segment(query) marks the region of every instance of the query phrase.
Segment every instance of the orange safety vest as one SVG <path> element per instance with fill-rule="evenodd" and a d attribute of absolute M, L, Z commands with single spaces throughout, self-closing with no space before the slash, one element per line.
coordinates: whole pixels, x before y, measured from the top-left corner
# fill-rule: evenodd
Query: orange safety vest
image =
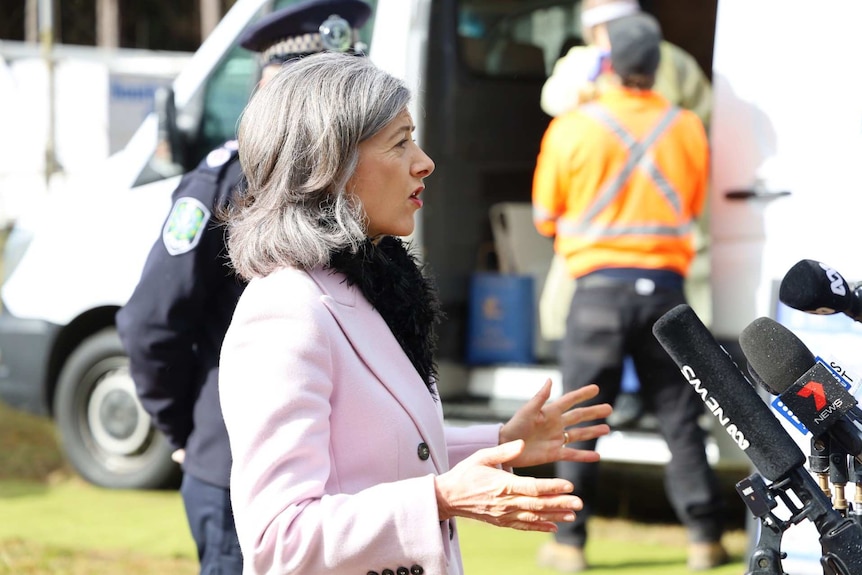
<path fill-rule="evenodd" d="M 668 269 L 686 275 L 694 254 L 692 239 L 693 220 L 702 212 L 706 196 L 708 173 L 708 144 L 702 123 L 692 112 L 676 108 L 655 92 L 616 88 L 608 91 L 596 101 L 552 120 L 543 138 L 533 182 L 533 210 L 536 229 L 544 235 L 555 236 L 555 250 L 566 258 L 568 271 L 574 278 L 604 268 Z"/>

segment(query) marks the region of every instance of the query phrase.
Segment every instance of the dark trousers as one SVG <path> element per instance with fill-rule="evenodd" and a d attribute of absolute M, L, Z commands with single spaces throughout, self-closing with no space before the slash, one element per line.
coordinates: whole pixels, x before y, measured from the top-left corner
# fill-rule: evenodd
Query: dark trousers
<path fill-rule="evenodd" d="M 719 541 L 723 526 L 723 502 L 717 479 L 706 458 L 705 433 L 698 423 L 704 405 L 691 390 L 676 365 L 654 337 L 651 327 L 659 317 L 685 300 L 682 289 L 658 287 L 650 294 L 637 293 L 634 282 L 621 282 L 592 287 L 577 285 L 567 321 L 567 328 L 561 351 L 563 385 L 566 392 L 593 383 L 600 387 L 599 395 L 588 403 L 613 403 L 619 392 L 625 355 L 632 356 L 641 385 L 640 393 L 646 408 L 657 416 L 661 433 L 668 445 L 672 458 L 665 471 L 665 489 L 677 516 L 687 528 L 691 541 Z M 556 474 L 573 482 L 576 494 L 584 500 L 584 509 L 577 513 L 575 523 L 560 523 L 556 540 L 583 548 L 587 540 L 586 525 L 593 509 L 598 487 L 598 465 L 593 463 L 558 462 Z M 597 442 L 593 440 L 571 445 L 581 449 L 594 449 Z"/>
<path fill-rule="evenodd" d="M 197 479 L 186 473 L 182 479 L 181 492 L 190 528 L 197 547 L 201 575 L 242 575 L 243 563 L 233 517 L 229 490 Z"/>

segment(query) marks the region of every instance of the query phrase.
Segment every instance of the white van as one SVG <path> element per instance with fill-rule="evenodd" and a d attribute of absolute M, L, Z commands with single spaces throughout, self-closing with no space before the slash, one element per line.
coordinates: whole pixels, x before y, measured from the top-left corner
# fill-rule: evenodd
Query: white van
<path fill-rule="evenodd" d="M 164 484 L 175 472 L 167 447 L 137 403 L 113 317 L 130 295 L 170 205 L 170 195 L 183 171 L 190 169 L 210 149 L 233 137 L 236 121 L 257 79 L 254 55 L 234 45 L 242 30 L 263 12 L 291 4 L 292 0 L 238 0 L 179 76 L 155 113 L 144 121 L 128 145 L 99 170 L 68 175 L 43 206 L 19 220 L 7 242 L 0 322 L 0 398 L 17 407 L 55 418 L 68 459 L 86 479 L 109 487 L 151 487 Z M 654 5 L 667 37 L 697 57 L 706 69 L 714 58 L 715 101 L 712 128 L 714 160 L 712 195 L 714 329 L 732 348 L 741 329 L 757 316 L 775 314 L 777 282 L 794 262 L 805 257 L 827 260 L 850 277 L 862 277 L 862 267 L 843 239 L 856 211 L 845 208 L 860 185 L 851 175 L 862 126 L 862 109 L 852 57 L 861 41 L 844 13 L 861 14 L 854 0 L 827 0 L 830 16 L 801 4 L 764 0 L 755 6 L 742 0 L 695 2 L 676 0 Z M 559 372 L 542 341 L 536 341 L 535 360 L 526 365 L 469 365 L 465 360 L 471 280 L 494 239 L 489 213 L 494 204 L 530 202 L 532 173 L 541 137 L 550 119 L 539 109 L 541 87 L 565 43 L 580 36 L 578 0 L 372 0 L 375 11 L 364 37 L 374 62 L 407 81 L 415 95 L 413 114 L 420 144 L 437 163 L 414 239 L 436 276 L 447 319 L 441 330 L 438 360 L 445 415 L 453 422 L 506 418 L 550 376 L 560 391 Z M 598 444 L 604 460 L 661 465 L 670 455 L 653 429 L 615 431 Z M 719 433 L 708 449 L 713 464 L 746 472 L 748 461 Z M 546 266 L 534 263 L 528 271 L 539 283 Z M 550 259 L 550 244 L 537 244 L 542 257 Z M 172 143 L 167 156 L 159 141 Z M 780 12 L 782 26 L 772 25 Z"/>
<path fill-rule="evenodd" d="M 0 132 L 6 136 L 0 140 L 0 227 L 4 228 L 28 211 L 30 205 L 46 193 L 46 174 L 59 166 L 63 172 L 76 172 L 91 169 L 124 146 L 153 108 L 154 94 L 160 87 L 169 85 L 190 60 L 191 53 L 122 48 L 111 50 L 89 46 L 56 45 L 51 49 L 50 66 L 43 47 L 33 43 L 0 40 Z M 53 103 L 54 114 L 46 113 Z M 54 153 L 45 153 L 50 146 Z"/>

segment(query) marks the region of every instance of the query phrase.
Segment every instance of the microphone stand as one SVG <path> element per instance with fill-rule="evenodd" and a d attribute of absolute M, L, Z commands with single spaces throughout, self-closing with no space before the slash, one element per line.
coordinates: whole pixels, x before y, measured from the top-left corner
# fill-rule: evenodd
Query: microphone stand
<path fill-rule="evenodd" d="M 852 472 L 852 476 L 855 484 L 854 497 L 851 508 L 850 515 L 858 525 L 862 526 L 862 464 L 855 458 L 851 458 Z"/>
<path fill-rule="evenodd" d="M 832 501 L 834 509 L 840 513 L 842 517 L 848 517 L 849 507 L 849 503 L 847 500 L 846 490 L 849 482 L 849 467 L 848 463 L 849 453 L 840 446 L 833 447 L 829 457 L 829 481 L 834 487 Z"/>
<path fill-rule="evenodd" d="M 806 469 L 799 467 L 791 471 L 784 477 L 768 486 L 757 472 L 737 484 L 737 490 L 754 516 L 760 518 L 761 526 L 760 537 L 750 560 L 748 575 L 786 575 L 780 562 L 787 555 L 779 549 L 784 530 L 806 519 L 812 520 L 818 530 L 822 553 L 820 561 L 824 575 L 859 575 L 862 571 L 862 528 L 852 519 L 844 516 L 833 508 L 831 502 Z M 772 511 L 777 505 L 777 499 L 781 500 L 792 514 L 788 520 L 779 519 Z M 791 490 L 802 506 L 797 505 L 790 495 Z"/>
<path fill-rule="evenodd" d="M 821 434 L 820 436 L 811 438 L 810 443 L 809 470 L 816 476 L 820 488 L 826 497 L 831 499 L 832 495 L 829 483 L 830 475 L 830 458 L 831 444 L 829 434 Z"/>
<path fill-rule="evenodd" d="M 736 489 L 753 515 L 760 520 L 760 531 L 758 540 L 749 562 L 749 571 L 744 575 L 787 575 L 782 568 L 781 561 L 787 554 L 780 551 L 781 538 L 784 532 L 792 523 L 783 521 L 771 512 L 777 505 L 771 486 L 767 486 L 761 474 L 755 473 L 736 484 Z"/>

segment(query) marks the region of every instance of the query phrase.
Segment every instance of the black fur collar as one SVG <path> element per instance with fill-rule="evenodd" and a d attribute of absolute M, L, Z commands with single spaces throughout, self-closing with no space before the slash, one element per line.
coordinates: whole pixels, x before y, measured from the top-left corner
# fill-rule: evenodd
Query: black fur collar
<path fill-rule="evenodd" d="M 330 261 L 330 268 L 345 275 L 348 285 L 357 286 L 369 302 L 381 315 L 431 393 L 436 397 L 432 383 L 436 380 L 437 370 L 434 358 L 437 342 L 435 327 L 442 319 L 442 312 L 434 284 L 423 272 L 415 258 L 401 240 L 395 237 L 385 236 L 376 244 L 367 239 L 356 253 L 345 250 L 334 253 Z"/>

